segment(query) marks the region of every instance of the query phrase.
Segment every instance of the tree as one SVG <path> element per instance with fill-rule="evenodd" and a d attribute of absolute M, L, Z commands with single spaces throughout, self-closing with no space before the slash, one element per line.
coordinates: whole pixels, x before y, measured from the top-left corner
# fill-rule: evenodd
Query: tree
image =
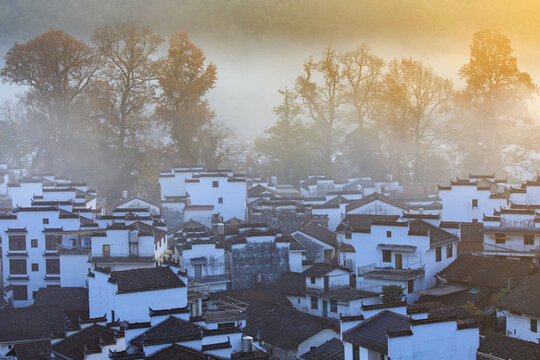
<path fill-rule="evenodd" d="M 52 165 L 61 174 L 67 173 L 67 165 L 61 167 L 59 163 L 75 142 L 74 136 L 80 128 L 81 122 L 80 114 L 76 114 L 74 109 L 101 64 L 94 49 L 61 30 L 52 29 L 24 43 L 16 43 L 7 53 L 5 57 L 5 64 L 0 73 L 4 82 L 29 87 L 24 99 L 28 111 L 37 114 L 46 124 L 40 137 L 42 141 L 41 146 L 37 153 L 36 167 L 40 160 L 43 164 Z"/>
<path fill-rule="evenodd" d="M 389 62 L 387 72 L 383 75 L 379 94 L 384 114 L 378 119 L 381 133 L 385 133 L 386 151 L 397 165 L 394 165 L 394 169 L 400 168 L 412 173 L 415 180 L 420 180 L 420 174 L 426 171 L 423 167 L 426 160 L 443 134 L 443 122 L 449 115 L 449 104 L 453 96 L 453 89 L 451 81 L 435 74 L 430 66 L 425 65 L 420 61 L 403 58 Z"/>
<path fill-rule="evenodd" d="M 383 296 L 382 300 L 384 304 L 390 304 L 398 302 L 400 302 L 403 298 L 405 296 L 404 293 L 405 288 L 401 286 L 397 285 L 387 285 L 382 287 Z"/>
<path fill-rule="evenodd" d="M 470 48 L 470 55 L 469 62 L 461 67 L 458 73 L 461 79 L 465 80 L 466 86 L 459 94 L 459 103 L 463 112 L 459 115 L 465 118 L 470 123 L 463 126 L 472 137 L 465 137 L 467 143 L 476 145 L 466 147 L 469 157 L 480 158 L 480 162 L 469 162 L 476 163 L 483 170 L 499 170 L 502 147 L 505 143 L 519 142 L 518 138 L 508 139 L 512 134 L 511 127 L 519 122 L 526 123 L 530 118 L 527 112 L 527 103 L 535 93 L 537 89 L 529 74 L 519 70 L 517 66 L 517 58 L 512 55 L 513 51 L 509 38 L 505 36 L 496 30 L 482 30 L 474 34 Z"/>
<path fill-rule="evenodd" d="M 151 101 L 154 95 L 154 86 L 152 82 L 157 75 L 155 62 L 152 58 L 156 53 L 163 40 L 148 27 L 137 21 L 132 21 L 109 26 L 109 25 L 97 28 L 91 38 L 96 46 L 98 52 L 106 61 L 106 65 L 100 75 L 100 87 L 103 93 L 99 97 L 99 115 L 104 121 L 103 126 L 113 133 L 117 140 L 117 148 L 122 155 L 126 146 L 126 139 L 129 135 L 133 141 L 137 133 L 144 129 L 147 118 L 144 114 L 147 106 Z"/>
<path fill-rule="evenodd" d="M 168 54 L 162 61 L 159 67 L 158 80 L 161 92 L 157 101 L 156 113 L 165 125 L 183 164 L 188 166 L 197 165 L 202 158 L 201 153 L 205 145 L 204 141 L 216 141 L 206 132 L 214 130 L 219 134 L 219 130 L 211 125 L 215 116 L 204 97 L 209 90 L 214 88 L 217 77 L 216 66 L 211 63 L 206 65 L 206 58 L 202 50 L 189 40 L 185 32 L 178 32 L 170 38 Z"/>
<path fill-rule="evenodd" d="M 254 146 L 255 151 L 261 154 L 266 160 L 265 169 L 268 173 L 265 175 L 276 175 L 281 179 L 289 183 L 295 183 L 302 177 L 309 175 L 308 172 L 311 167 L 310 158 L 310 150 L 306 145 L 308 142 L 310 132 L 299 119 L 299 115 L 302 113 L 301 106 L 298 102 L 299 95 L 293 91 L 285 89 L 278 92 L 284 97 L 282 103 L 273 109 L 277 119 L 274 125 L 266 130 L 263 135 L 258 137 L 255 141 Z"/>
<path fill-rule="evenodd" d="M 312 58 L 304 64 L 304 74 L 297 78 L 295 89 L 299 96 L 303 104 L 306 113 L 312 121 L 311 127 L 312 131 L 312 141 L 315 147 L 320 152 L 321 164 L 320 168 L 326 175 L 332 175 L 334 171 L 333 166 L 333 160 L 334 152 L 338 142 L 337 129 L 340 118 L 340 110 L 345 101 L 343 95 L 342 83 L 343 73 L 339 61 L 337 52 L 333 49 L 327 48 L 323 53 L 321 59 L 316 61 Z"/>

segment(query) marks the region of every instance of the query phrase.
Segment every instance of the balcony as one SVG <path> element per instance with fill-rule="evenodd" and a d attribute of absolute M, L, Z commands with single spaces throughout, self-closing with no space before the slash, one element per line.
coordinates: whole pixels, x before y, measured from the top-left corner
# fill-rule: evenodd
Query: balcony
<path fill-rule="evenodd" d="M 188 284 L 188 302 L 199 299 L 206 299 L 209 297 L 210 291 L 210 286 L 208 285 L 204 285 L 191 281 Z"/>
<path fill-rule="evenodd" d="M 102 253 L 101 256 L 91 256 L 89 262 L 94 263 L 98 262 L 101 263 L 152 263 L 155 261 L 155 257 L 152 255 L 146 256 L 136 255 L 132 255 L 124 253 Z"/>
<path fill-rule="evenodd" d="M 424 268 L 425 264 L 421 265 L 420 263 L 410 264 L 407 269 L 396 269 L 393 267 L 383 267 L 379 266 L 375 263 L 367 265 L 358 267 L 358 275 L 366 279 L 385 280 L 406 281 L 418 278 L 423 278 L 425 275 L 425 270 Z"/>
<path fill-rule="evenodd" d="M 245 320 L 247 317 L 247 304 L 232 298 L 228 297 L 224 300 L 219 300 L 203 302 L 203 313 L 206 321 L 211 323 L 226 322 Z"/>

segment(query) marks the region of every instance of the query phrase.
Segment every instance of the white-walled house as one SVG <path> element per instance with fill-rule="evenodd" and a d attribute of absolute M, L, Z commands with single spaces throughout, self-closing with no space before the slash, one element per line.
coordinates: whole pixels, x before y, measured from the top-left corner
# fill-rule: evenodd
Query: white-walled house
<path fill-rule="evenodd" d="M 506 336 L 540 344 L 540 333 L 539 329 L 540 321 L 540 273 L 538 273 L 516 288 L 509 294 L 500 300 L 497 305 L 499 317 L 504 316 L 506 319 Z"/>
<path fill-rule="evenodd" d="M 185 282 L 168 267 L 160 267 L 146 268 L 118 271 L 111 271 L 97 267 L 88 273 L 89 287 L 89 309 L 91 318 L 106 316 L 109 323 L 121 320 L 133 322 L 140 322 L 149 321 L 149 308 L 169 309 L 174 308 L 183 308 L 187 306 L 187 288 Z"/>
<path fill-rule="evenodd" d="M 380 304 L 380 297 L 378 293 L 360 290 L 350 286 L 350 270 L 329 264 L 317 263 L 310 267 L 302 273 L 305 284 L 304 290 L 294 294 L 286 294 L 293 307 L 298 310 L 308 314 L 326 318 L 333 318 L 338 319 L 343 316 L 354 316 L 363 314 L 362 307 L 364 305 Z"/>
<path fill-rule="evenodd" d="M 456 259 L 458 238 L 454 235 L 419 219 L 408 221 L 399 221 L 398 216 L 359 215 L 347 215 L 338 229 L 338 241 L 351 245 L 355 248 L 357 288 L 371 291 L 380 292 L 383 285 L 398 285 L 404 287 L 409 303 L 416 299 L 416 291 L 427 289 L 435 285 L 435 275 Z"/>
<path fill-rule="evenodd" d="M 409 212 L 409 207 L 405 205 L 379 193 L 373 193 L 361 199 L 350 202 L 345 208 L 346 214 L 362 214 L 385 215 L 400 215 L 404 212 Z"/>
<path fill-rule="evenodd" d="M 473 179 L 458 179 L 450 182 L 450 186 L 439 186 L 439 197 L 443 206 L 441 214 L 442 220 L 447 221 L 465 222 L 482 221 L 484 214 L 491 214 L 495 208 L 496 210 L 507 205 L 507 196 L 504 190 L 504 182 L 507 180 L 500 180 L 494 179 L 490 182 L 484 179 L 471 178 Z M 501 192 L 495 191 L 494 187 L 499 188 L 497 184 L 501 184 Z"/>
<path fill-rule="evenodd" d="M 205 169 L 201 167 L 186 167 L 184 168 L 174 168 L 169 171 L 165 171 L 160 173 L 159 178 L 160 187 L 161 191 L 161 199 L 164 200 L 168 197 L 181 196 L 185 196 L 186 194 L 185 180 L 202 171 Z"/>
<path fill-rule="evenodd" d="M 70 248 L 74 245 L 82 246 L 80 237 L 76 234 L 80 228 L 80 220 L 78 215 L 61 210 L 57 207 L 19 207 L 13 213 L 0 215 L 0 235 L 3 245 L 2 261 L 3 265 L 3 277 L 4 285 L 13 285 L 14 306 L 24 306 L 32 304 L 34 295 L 39 288 L 49 286 L 60 286 L 60 260 L 58 250 L 59 245 Z M 85 263 L 79 264 L 84 267 Z"/>
<path fill-rule="evenodd" d="M 358 325 L 344 332 L 342 336 L 344 344 L 344 360 L 408 360 L 412 359 L 423 360 L 431 360 L 435 359 L 448 360 L 460 359 L 467 360 L 476 360 L 476 351 L 479 345 L 479 324 L 460 323 L 453 318 L 412 319 L 406 316 L 385 310 L 362 322 Z"/>
<path fill-rule="evenodd" d="M 310 222 L 303 225 L 299 228 L 291 232 L 290 235 L 306 249 L 305 256 L 305 260 L 312 263 L 332 263 L 336 255 L 337 246 L 336 233 L 314 222 Z"/>
<path fill-rule="evenodd" d="M 483 254 L 486 256 L 491 256 L 504 257 L 511 260 L 520 260 L 539 263 L 538 252 L 540 248 L 540 218 L 537 214 L 535 208 L 503 208 L 498 211 L 494 211 L 492 216 L 483 216 L 484 225 Z"/>
<path fill-rule="evenodd" d="M 219 213 L 224 220 L 228 220 L 235 217 L 245 221 L 246 217 L 247 195 L 246 181 L 245 177 L 233 177 L 226 173 L 201 173 L 185 180 L 185 188 L 191 199 L 191 205 L 212 205 L 214 208 L 214 212 Z M 185 221 L 190 219 L 184 217 Z"/>

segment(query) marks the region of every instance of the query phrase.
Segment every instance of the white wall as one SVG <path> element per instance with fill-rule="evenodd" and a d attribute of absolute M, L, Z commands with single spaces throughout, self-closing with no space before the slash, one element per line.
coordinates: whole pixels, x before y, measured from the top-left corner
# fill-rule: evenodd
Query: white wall
<path fill-rule="evenodd" d="M 443 206 L 441 213 L 441 219 L 445 221 L 471 222 L 475 219 L 481 222 L 485 213 L 488 216 L 493 214 L 494 209 L 498 210 L 502 206 L 506 206 L 506 199 L 494 198 L 490 198 L 491 190 L 478 190 L 476 186 L 460 185 L 456 186 L 452 186 L 450 190 L 439 190 L 439 197 Z M 472 199 L 478 199 L 478 207 L 472 207 Z"/>
<path fill-rule="evenodd" d="M 73 255 L 60 255 L 60 287 L 86 287 L 88 270 L 92 267 L 88 262 L 88 255 Z"/>
<path fill-rule="evenodd" d="M 523 340 L 537 343 L 540 338 L 540 332 L 531 332 L 531 318 L 535 318 L 527 314 L 522 314 L 520 315 L 514 314 L 509 311 L 505 311 L 503 312 L 506 317 L 506 335 L 511 337 L 516 338 Z M 538 326 L 540 324 L 540 318 L 536 318 Z"/>

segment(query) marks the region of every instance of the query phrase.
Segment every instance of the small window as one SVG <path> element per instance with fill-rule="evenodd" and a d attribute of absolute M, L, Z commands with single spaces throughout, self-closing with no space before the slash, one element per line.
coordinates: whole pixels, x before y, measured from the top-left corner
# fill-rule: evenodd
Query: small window
<path fill-rule="evenodd" d="M 49 219 L 47 218 L 43 218 L 43 224 L 49 224 Z"/>
<path fill-rule="evenodd" d="M 218 323 L 218 329 L 224 329 L 231 328 L 235 328 L 235 322 L 226 322 L 224 323 Z"/>
<path fill-rule="evenodd" d="M 392 258 L 391 254 L 391 250 L 382 250 L 382 254 L 383 260 L 381 261 L 388 263 L 392 261 L 391 258 Z"/>
<path fill-rule="evenodd" d="M 534 235 L 525 235 L 524 238 L 524 245 L 534 245 Z"/>
<path fill-rule="evenodd" d="M 38 246 L 38 240 L 36 239 L 31 239 L 31 247 L 33 248 L 37 248 Z"/>
<path fill-rule="evenodd" d="M 531 332 L 532 332 L 536 333 L 537 331 L 537 326 L 538 320 L 536 319 L 531 318 L 531 322 L 530 320 L 531 326 Z"/>
<path fill-rule="evenodd" d="M 311 284 L 315 284 L 316 282 L 316 278 L 312 276 L 311 275 L 310 280 Z"/>
<path fill-rule="evenodd" d="M 446 256 L 447 258 L 451 258 L 453 255 L 453 246 L 454 245 L 450 244 L 448 246 L 447 244 L 446 251 Z"/>
<path fill-rule="evenodd" d="M 345 233 L 345 239 L 352 239 L 352 233 L 348 232 L 349 233 Z"/>
<path fill-rule="evenodd" d="M 46 274 L 48 274 L 55 275 L 60 274 L 60 266 L 59 259 L 46 259 Z"/>
<path fill-rule="evenodd" d="M 219 181 L 212 181 L 212 187 L 214 188 L 218 188 L 219 186 Z"/>
<path fill-rule="evenodd" d="M 442 252 L 441 247 L 437 247 L 436 250 L 436 262 L 440 262 L 442 258 Z"/>
<path fill-rule="evenodd" d="M 409 294 L 414 293 L 415 289 L 414 291 L 414 279 L 408 281 L 408 292 Z"/>
<path fill-rule="evenodd" d="M 472 206 L 473 208 L 477 208 L 478 206 L 478 199 L 472 199 Z"/>
<path fill-rule="evenodd" d="M 9 260 L 10 268 L 10 274 L 18 275 L 22 275 L 27 274 L 26 261 L 26 259 L 11 259 Z"/>
<path fill-rule="evenodd" d="M 104 244 L 102 247 L 103 257 L 106 258 L 110 258 L 111 254 L 110 253 L 110 244 Z"/>
<path fill-rule="evenodd" d="M 318 298 L 312 296 L 311 299 L 311 309 L 318 309 Z"/>
<path fill-rule="evenodd" d="M 336 313 L 337 313 L 338 310 L 337 301 L 338 300 L 332 299 L 330 301 L 330 311 Z"/>
<path fill-rule="evenodd" d="M 495 236 L 495 240 L 496 244 L 505 244 L 505 240 L 506 240 L 505 234 L 501 233 L 496 233 Z"/>
<path fill-rule="evenodd" d="M 31 266 L 32 271 L 35 272 L 39 271 L 39 264 L 37 263 L 32 263 Z"/>
<path fill-rule="evenodd" d="M 223 198 L 221 197 L 218 198 L 218 203 L 222 204 L 223 202 Z"/>
<path fill-rule="evenodd" d="M 392 232 L 391 231 L 387 231 L 386 234 L 386 236 L 387 238 L 391 238 L 392 234 Z"/>
<path fill-rule="evenodd" d="M 27 285 L 14 285 L 12 286 L 13 292 L 13 300 L 28 300 L 28 298 Z"/>

